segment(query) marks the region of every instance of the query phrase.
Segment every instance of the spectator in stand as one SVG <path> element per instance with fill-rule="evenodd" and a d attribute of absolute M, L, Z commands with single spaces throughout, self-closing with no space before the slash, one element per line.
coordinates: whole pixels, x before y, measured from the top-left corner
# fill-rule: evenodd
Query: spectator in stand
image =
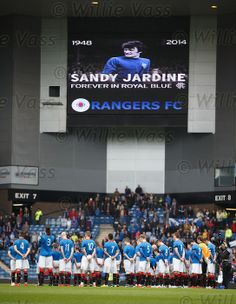
<path fill-rule="evenodd" d="M 0 227 L 3 227 L 4 222 L 3 217 L 0 213 Z"/>
<path fill-rule="evenodd" d="M 41 217 L 42 219 L 43 213 L 42 211 L 39 207 L 35 213 L 35 221 L 38 226 L 40 223 Z"/>
<path fill-rule="evenodd" d="M 210 211 L 210 218 L 215 218 L 216 220 L 216 210 L 214 209 Z"/>
<path fill-rule="evenodd" d="M 113 226 L 115 231 L 119 230 L 118 229 L 119 224 L 119 220 L 117 216 L 114 220 Z"/>
<path fill-rule="evenodd" d="M 137 224 L 136 224 L 133 222 L 132 221 L 128 228 L 128 232 L 130 237 L 130 239 L 134 240 L 137 232 L 138 232 L 138 228 Z"/>
<path fill-rule="evenodd" d="M 84 210 L 81 209 L 79 212 L 79 225 L 80 227 L 84 227 L 85 225 L 85 214 Z"/>
<path fill-rule="evenodd" d="M 108 204 L 109 206 L 109 213 L 110 215 L 115 217 L 119 217 L 120 206 L 120 202 L 119 205 L 116 200 L 116 197 L 114 200 L 114 198 L 110 201 L 112 202 Z"/>
<path fill-rule="evenodd" d="M 14 227 L 16 226 L 16 216 L 14 212 L 13 211 L 10 217 L 11 226 Z"/>
<path fill-rule="evenodd" d="M 10 235 L 10 241 L 14 243 L 15 239 L 15 234 L 13 230 Z"/>
<path fill-rule="evenodd" d="M 21 223 L 23 220 L 24 213 L 22 208 L 20 208 L 19 213 L 20 219 L 21 217 Z"/>
<path fill-rule="evenodd" d="M 50 219 L 46 219 L 45 224 L 47 225 L 51 225 L 55 226 L 56 224 L 56 219 L 54 218 L 53 217 L 50 221 Z"/>
<path fill-rule="evenodd" d="M 79 239 L 75 232 L 74 232 L 72 236 L 71 235 L 71 239 L 74 243 L 78 243 Z"/>
<path fill-rule="evenodd" d="M 230 228 L 228 224 L 226 224 L 225 236 L 225 240 L 228 241 L 230 241 L 232 237 L 233 234 L 231 229 Z"/>
<path fill-rule="evenodd" d="M 184 234 L 189 234 L 191 231 L 191 226 L 188 220 L 188 218 L 187 218 L 183 228 L 184 228 Z"/>
<path fill-rule="evenodd" d="M 166 205 L 165 214 L 165 225 L 169 224 L 170 213 L 170 209 L 169 208 L 168 209 Z"/>
<path fill-rule="evenodd" d="M 4 243 L 4 247 L 7 248 L 10 244 L 10 239 L 8 234 L 5 235 Z"/>
<path fill-rule="evenodd" d="M 70 231 L 71 227 L 72 222 L 70 218 L 68 218 L 67 220 L 67 224 L 66 227 L 68 231 L 69 229 Z"/>
<path fill-rule="evenodd" d="M 152 193 L 148 196 L 150 197 L 147 197 L 148 205 L 149 208 L 153 208 L 154 204 L 154 197 Z"/>
<path fill-rule="evenodd" d="M 184 217 L 185 219 L 185 209 L 183 205 L 182 204 L 178 210 L 178 214 L 179 218 L 183 219 Z"/>
<path fill-rule="evenodd" d="M 214 231 L 215 224 L 214 219 L 215 218 L 211 218 L 209 221 L 207 227 L 208 225 L 208 229 Z"/>
<path fill-rule="evenodd" d="M 76 229 L 78 228 L 78 221 L 76 217 L 74 216 L 71 221 L 71 228 Z"/>
<path fill-rule="evenodd" d="M 66 218 L 70 217 L 69 216 L 69 213 L 68 208 L 66 208 L 63 213 L 63 217 Z"/>
<path fill-rule="evenodd" d="M 208 229 L 204 229 L 203 233 L 202 234 L 203 239 L 209 239 L 209 234 L 207 230 Z"/>
<path fill-rule="evenodd" d="M 28 233 L 29 229 L 29 225 L 28 221 L 25 221 L 25 222 L 22 227 L 22 230 L 25 234 Z"/>
<path fill-rule="evenodd" d="M 16 227 L 19 231 L 21 229 L 22 223 L 22 219 L 19 214 L 18 214 L 16 218 Z"/>
<path fill-rule="evenodd" d="M 204 209 L 204 214 L 207 219 L 209 219 L 210 213 L 211 212 L 207 209 Z"/>
<path fill-rule="evenodd" d="M 157 240 L 156 236 L 152 234 L 150 237 L 149 242 L 151 243 L 155 243 Z"/>
<path fill-rule="evenodd" d="M 226 223 L 228 216 L 227 211 L 225 210 L 223 210 L 222 215 L 223 221 L 225 221 Z"/>
<path fill-rule="evenodd" d="M 56 223 L 55 223 L 57 227 L 61 227 L 61 224 L 62 216 L 60 216 L 56 219 Z"/>
<path fill-rule="evenodd" d="M 187 214 L 188 218 L 193 218 L 194 216 L 194 211 L 190 205 L 187 209 Z"/>
<path fill-rule="evenodd" d="M 35 265 L 36 261 L 35 257 L 38 251 L 38 244 L 37 242 L 33 242 L 32 244 L 31 242 L 31 249 L 30 253 L 29 257 L 30 255 L 30 260 L 33 265 L 34 263 Z"/>
<path fill-rule="evenodd" d="M 23 220 L 26 221 L 28 221 L 29 223 L 30 217 L 29 209 L 26 207 L 24 209 L 24 211 Z"/>
<path fill-rule="evenodd" d="M 176 217 L 177 213 L 177 202 L 175 198 L 173 198 L 172 203 L 171 209 L 171 213 L 172 217 Z"/>
<path fill-rule="evenodd" d="M 61 221 L 61 227 L 66 228 L 67 226 L 67 218 L 62 218 Z"/>
<path fill-rule="evenodd" d="M 105 213 L 108 215 L 110 215 L 110 209 L 111 205 L 110 200 L 107 200 L 105 208 L 106 208 Z"/>
<path fill-rule="evenodd" d="M 123 204 L 121 204 L 119 210 L 119 214 L 121 219 L 126 215 L 125 210 L 125 208 Z"/>
<path fill-rule="evenodd" d="M 172 202 L 171 198 L 169 194 L 168 193 L 165 199 L 165 204 L 166 208 L 170 209 L 171 207 Z"/>
<path fill-rule="evenodd" d="M 34 231 L 31 237 L 31 243 L 38 243 L 38 234 L 35 232 Z"/>
<path fill-rule="evenodd" d="M 135 193 L 141 196 L 143 195 L 143 190 L 139 184 L 135 190 Z"/>
<path fill-rule="evenodd" d="M 73 209 L 69 212 L 69 218 L 72 220 L 73 217 L 78 218 L 78 213 L 75 208 L 71 208 Z"/>
<path fill-rule="evenodd" d="M 0 250 L 3 250 L 4 248 L 4 243 L 3 238 L 4 237 L 0 236 Z"/>
<path fill-rule="evenodd" d="M 131 189 L 127 186 L 126 185 L 125 192 L 125 196 L 127 197 L 131 196 Z"/>
<path fill-rule="evenodd" d="M 160 197 L 158 201 L 159 208 L 160 207 L 162 207 L 163 201 L 163 197 Z"/>
<path fill-rule="evenodd" d="M 236 232 L 236 220 L 233 220 L 232 226 L 231 229 L 233 234 L 235 234 Z"/>
<path fill-rule="evenodd" d="M 8 219 L 7 222 L 5 225 L 5 232 L 9 234 L 9 232 L 10 234 L 12 230 L 11 223 Z"/>
<path fill-rule="evenodd" d="M 116 242 L 119 243 L 120 237 L 120 232 L 118 231 L 117 233 L 116 231 L 113 235 Z"/>
<path fill-rule="evenodd" d="M 124 228 L 123 228 L 120 233 L 120 236 L 119 241 L 121 241 L 122 242 L 126 235 L 126 232 Z"/>
<path fill-rule="evenodd" d="M 200 230 L 203 225 L 203 222 L 201 217 L 197 218 L 196 219 L 194 222 L 197 228 Z"/>
<path fill-rule="evenodd" d="M 99 207 L 97 207 L 95 211 L 95 216 L 98 217 L 99 217 L 101 213 Z"/>
<path fill-rule="evenodd" d="M 119 197 L 120 195 L 120 193 L 117 187 L 114 192 L 114 196 L 113 194 L 114 197 Z"/>
<path fill-rule="evenodd" d="M 101 203 L 101 201 L 100 194 L 96 194 L 95 200 L 95 204 L 96 208 L 99 207 L 100 207 Z"/>
<path fill-rule="evenodd" d="M 219 210 L 221 209 L 217 210 L 216 215 L 217 222 L 220 223 L 223 221 L 223 214 L 221 210 Z"/>
<path fill-rule="evenodd" d="M 197 209 L 196 216 L 196 218 L 202 220 L 204 217 L 204 215 L 201 209 Z"/>
<path fill-rule="evenodd" d="M 93 209 L 94 203 L 93 198 L 90 198 L 88 201 L 88 210 L 90 215 L 93 215 Z"/>

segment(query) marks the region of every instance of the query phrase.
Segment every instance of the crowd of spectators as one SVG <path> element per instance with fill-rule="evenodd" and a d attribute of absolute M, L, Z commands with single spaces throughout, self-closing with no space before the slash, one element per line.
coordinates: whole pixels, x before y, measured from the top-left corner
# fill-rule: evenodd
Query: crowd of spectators
<path fill-rule="evenodd" d="M 86 224 L 86 217 L 85 212 L 80 205 L 82 204 L 80 202 L 77 207 L 78 208 L 73 208 L 69 210 L 68 208 L 65 209 L 62 214 L 56 217 L 57 218 L 52 218 L 50 221 L 50 225 L 56 226 L 58 227 L 62 227 L 66 230 L 70 230 L 71 229 L 75 230 L 79 228 L 79 229 L 83 230 L 87 228 L 89 229 Z M 46 223 L 47 225 L 47 221 L 46 219 Z"/>
<path fill-rule="evenodd" d="M 184 242 L 201 234 L 205 237 L 212 239 L 219 243 L 223 240 L 232 240 L 236 239 L 236 219 L 222 209 L 206 208 L 200 209 L 196 204 L 196 209 L 189 205 L 185 205 L 179 204 L 175 198 L 171 198 L 169 194 L 165 196 L 144 193 L 142 188 L 139 184 L 133 192 L 128 186 L 121 192 L 116 188 L 113 194 L 102 197 L 98 194 L 93 198 L 91 197 L 84 202 L 76 203 L 74 208 L 64 209 L 59 216 L 50 220 L 50 225 L 61 227 L 68 231 L 73 228 L 74 233 L 73 236 L 75 242 L 79 241 L 80 235 L 79 231 L 91 230 L 91 216 L 112 216 L 114 219 L 114 235 L 117 242 L 122 243 L 123 239 L 128 236 L 133 240 L 137 239 L 141 233 L 145 233 L 151 242 L 161 239 L 171 246 L 172 239 L 171 236 L 172 232 L 178 230 Z M 37 209 L 33 217 L 30 216 L 30 210 L 26 207 L 20 208 L 17 214 L 13 213 L 10 215 L 0 215 L 0 249 L 6 249 L 18 236 L 18 231 L 22 230 L 26 233 L 26 237 L 30 242 L 32 247 L 31 254 L 31 259 L 33 263 L 36 250 L 39 236 L 37 232 L 29 233 L 30 224 L 48 223 L 48 220 L 43 219 L 43 210 Z"/>
<path fill-rule="evenodd" d="M 0 214 L 0 250 L 7 249 L 10 245 L 12 243 L 18 238 L 19 231 L 24 231 L 26 236 L 26 239 L 31 242 L 32 246 L 32 250 L 30 256 L 32 262 L 34 262 L 37 249 L 37 243 L 38 239 L 33 239 L 36 237 L 34 236 L 29 234 L 30 223 L 31 225 L 32 221 L 30 214 L 30 210 L 26 207 L 24 208 L 20 208 L 16 215 L 14 211 L 10 215 L 6 215 Z M 36 251 L 33 249 L 36 248 Z"/>
<path fill-rule="evenodd" d="M 21 230 L 25 232 L 27 234 L 29 229 L 30 221 L 30 216 L 28 208 L 27 207 L 25 208 L 20 208 L 20 209 L 17 215 L 13 212 L 9 215 L 4 215 L 0 213 L 0 249 L 2 249 L 8 246 L 9 246 L 10 242 L 14 240 L 18 235 L 18 231 Z"/>
<path fill-rule="evenodd" d="M 171 234 L 177 230 L 179 231 L 182 239 L 186 242 L 200 234 L 207 238 L 214 238 L 220 242 L 222 238 L 229 241 L 236 239 L 236 221 L 235 214 L 229 214 L 226 210 L 211 208 L 212 209 L 205 208 L 201 209 L 196 205 L 195 209 L 190 205 L 186 205 L 178 204 L 177 200 L 169 195 L 161 196 L 143 193 L 142 189 L 139 185 L 133 193 L 127 186 L 124 195 L 119 193 L 117 188 L 112 197 L 118 202 L 117 207 L 118 210 L 123 210 L 125 211 L 114 214 L 114 221 L 115 235 L 116 239 L 122 241 L 126 235 L 133 239 L 137 239 L 141 233 L 145 233 L 151 241 L 155 241 L 161 238 L 165 241 L 170 238 Z M 129 215 L 130 222 L 125 222 L 123 218 L 125 215 Z M 136 207 L 131 210 L 131 205 Z"/>

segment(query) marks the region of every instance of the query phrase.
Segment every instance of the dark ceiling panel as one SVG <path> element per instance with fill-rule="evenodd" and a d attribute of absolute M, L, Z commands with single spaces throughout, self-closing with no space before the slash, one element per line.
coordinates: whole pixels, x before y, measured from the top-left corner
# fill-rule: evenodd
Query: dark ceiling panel
<path fill-rule="evenodd" d="M 118 17 L 122 16 L 139 17 L 166 17 L 176 15 L 203 15 L 228 14 L 236 12 L 236 1 L 222 0 L 197 0 L 159 0 L 161 1 L 153 0 L 97 0 L 98 5 L 92 5 L 92 0 L 37 0 L 39 1 L 26 0 L 16 1 L 14 0 L 0 1 L 0 15 L 9 15 L 13 14 L 24 15 L 43 16 L 59 18 L 67 16 L 90 17 Z M 218 9 L 216 10 L 211 9 L 211 5 L 218 5 Z"/>

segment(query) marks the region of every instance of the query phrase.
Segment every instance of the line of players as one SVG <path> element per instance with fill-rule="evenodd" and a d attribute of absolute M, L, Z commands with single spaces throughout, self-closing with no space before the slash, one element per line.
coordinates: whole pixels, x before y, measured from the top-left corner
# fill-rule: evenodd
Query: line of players
<path fill-rule="evenodd" d="M 137 241 L 136 247 L 132 246 L 129 238 L 124 238 L 123 254 L 114 240 L 112 234 L 108 234 L 108 241 L 102 246 L 91 239 L 91 233 L 87 231 L 80 245 L 75 247 L 73 241 L 67 237 L 66 232 L 62 232 L 59 244 L 55 243 L 55 237 L 51 235 L 50 228 L 46 228 L 45 233 L 39 240 L 39 254 L 37 262 L 38 285 L 43 286 L 45 277 L 49 277 L 49 285 L 53 286 L 63 285 L 70 286 L 73 274 L 73 285 L 82 287 L 86 285 L 108 287 L 109 276 L 112 275 L 113 287 L 119 286 L 119 274 L 123 255 L 123 264 L 126 276 L 126 286 L 149 287 L 196 287 L 198 286 L 212 288 L 216 287 L 215 272 L 216 252 L 215 247 L 210 241 L 204 240 L 199 236 L 196 241 L 189 242 L 186 247 L 180 239 L 178 232 L 173 234 L 173 250 L 166 245 L 160 240 L 155 244 L 151 245 L 146 239 L 145 235 L 141 235 Z M 19 287 L 21 279 L 21 274 L 23 271 L 24 285 L 28 286 L 28 275 L 29 263 L 27 258 L 30 252 L 30 244 L 24 237 L 22 232 L 19 237 L 9 249 L 8 254 L 11 260 L 11 284 Z"/>

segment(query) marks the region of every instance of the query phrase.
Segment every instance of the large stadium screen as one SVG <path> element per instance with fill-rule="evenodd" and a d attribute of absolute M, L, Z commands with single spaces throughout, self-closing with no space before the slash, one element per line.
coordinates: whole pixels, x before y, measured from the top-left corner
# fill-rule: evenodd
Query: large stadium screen
<path fill-rule="evenodd" d="M 84 19 L 70 18 L 68 24 L 68 125 L 144 125 L 186 125 L 187 117 L 189 42 L 189 17 L 173 17 L 166 19 L 95 19 Z"/>

